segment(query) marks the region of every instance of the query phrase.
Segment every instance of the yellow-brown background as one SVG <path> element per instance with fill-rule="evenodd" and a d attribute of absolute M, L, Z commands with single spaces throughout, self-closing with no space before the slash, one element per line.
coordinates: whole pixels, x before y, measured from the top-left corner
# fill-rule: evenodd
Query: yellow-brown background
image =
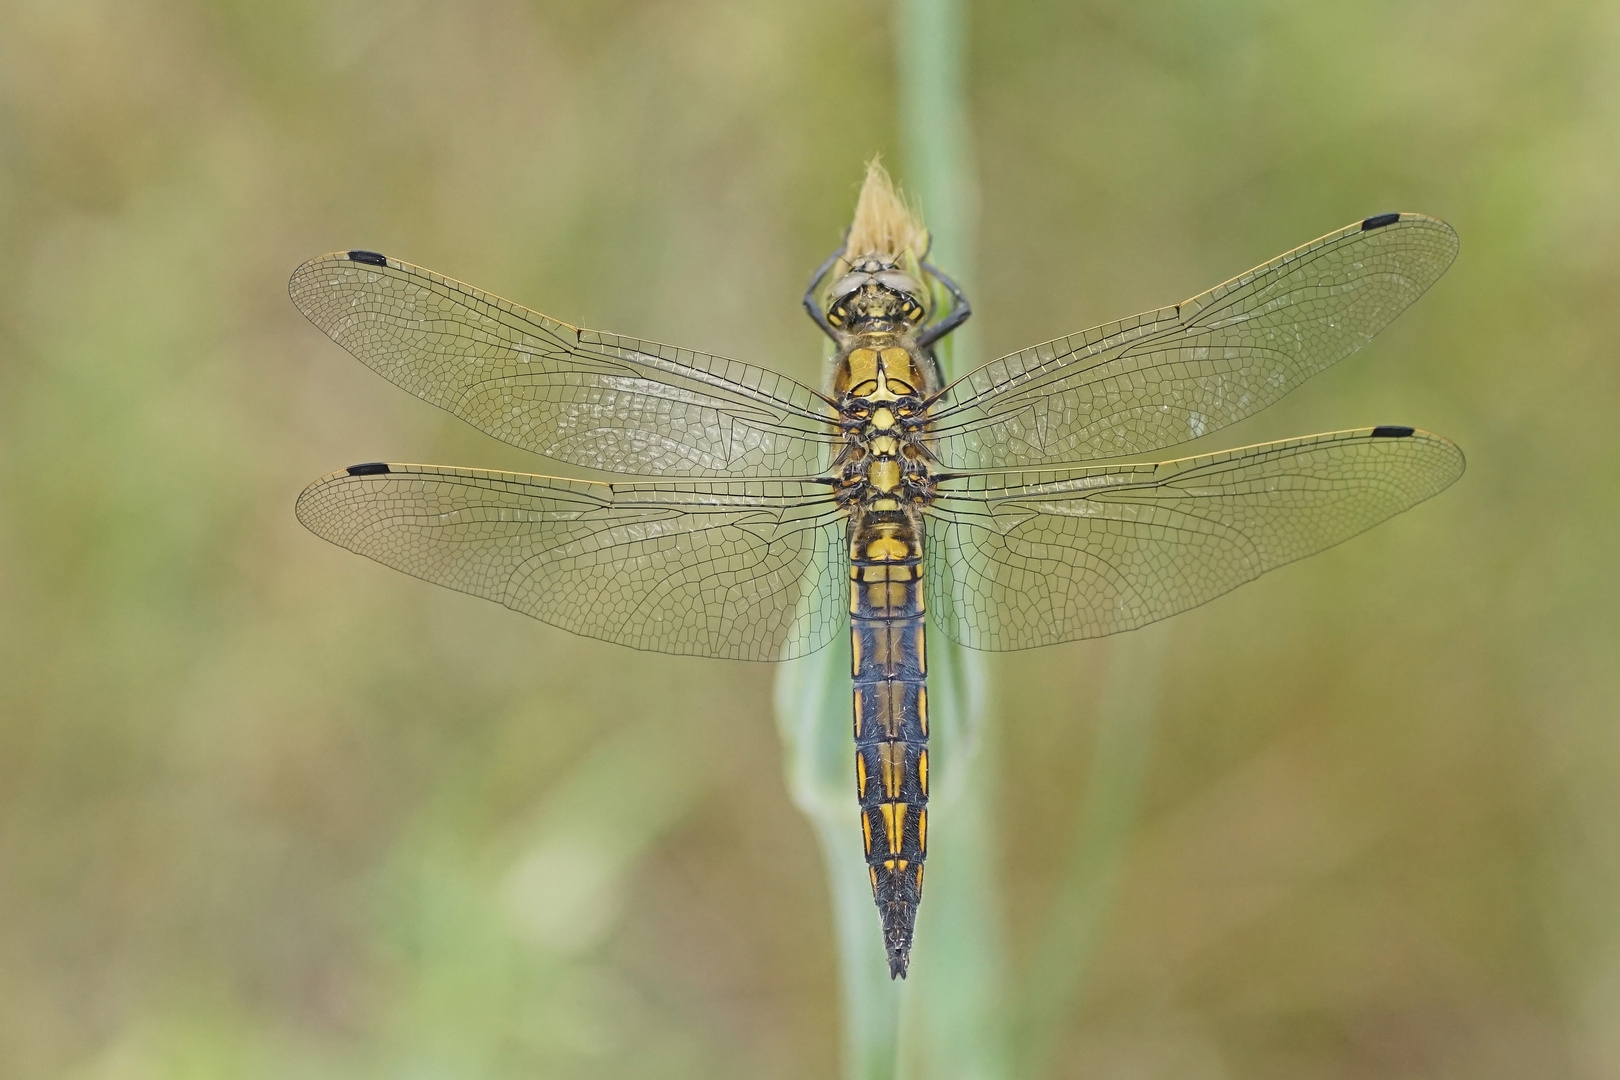
<path fill-rule="evenodd" d="M 7 0 L 0 8 L 0 1077 L 828 1076 L 838 1068 L 832 936 L 813 835 L 784 796 L 766 667 L 632 654 L 397 575 L 318 542 L 290 514 L 301 485 L 334 467 L 374 458 L 548 470 L 378 380 L 303 322 L 283 292 L 294 264 L 335 247 L 376 247 L 577 322 L 751 359 L 814 381 L 820 345 L 796 305 L 803 278 L 838 238 L 866 155 L 885 149 L 897 173 L 891 15 L 883 4 L 741 0 L 510 2 Z M 1208 447 L 1374 423 L 1414 423 L 1457 439 L 1471 463 L 1459 486 L 1388 526 L 1174 622 L 1144 804 L 1102 949 L 1052 1059 L 1060 1077 L 1620 1077 L 1620 602 L 1616 344 L 1620 324 L 1620 15 L 1597 0 L 1324 4 L 1046 1 L 974 7 L 969 78 L 981 203 L 976 329 L 989 355 L 1180 298 L 1351 219 L 1395 208 L 1446 217 L 1463 236 L 1460 261 L 1436 289 L 1364 353 Z M 1091 642 L 999 660 L 1005 895 L 1016 985 L 1051 900 L 1092 750 L 1097 682 L 1111 646 Z"/>

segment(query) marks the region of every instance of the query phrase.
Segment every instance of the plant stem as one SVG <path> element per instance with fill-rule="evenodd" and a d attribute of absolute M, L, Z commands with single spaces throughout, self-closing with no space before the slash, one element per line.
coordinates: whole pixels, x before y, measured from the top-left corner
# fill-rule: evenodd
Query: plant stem
<path fill-rule="evenodd" d="M 929 635 L 930 701 L 937 741 L 929 871 L 919 922 L 912 991 L 904 1009 L 903 1074 L 981 1080 L 1008 1075 L 1004 1001 L 1006 952 L 997 885 L 1000 880 L 995 822 L 997 765 L 992 720 L 993 693 L 987 656 L 959 647 L 937 628 Z M 970 290 L 974 280 L 977 204 L 969 109 L 966 96 L 967 34 L 963 0 L 900 0 L 897 11 L 899 109 L 904 177 L 920 205 L 934 245 L 930 258 Z M 954 358 L 977 359 L 976 328 L 971 321 L 942 342 L 937 352 L 947 378 L 961 371 Z"/>
<path fill-rule="evenodd" d="M 777 685 L 777 715 L 786 753 L 789 791 L 815 827 L 826 861 L 839 955 L 845 1076 L 852 1080 L 887 1080 L 898 1075 L 990 1079 L 1008 1075 L 1001 1009 L 1005 951 L 994 883 L 998 880 L 993 826 L 994 762 L 987 720 L 992 698 L 986 658 L 957 646 L 937 630 L 929 635 L 932 785 L 929 869 L 910 977 L 905 983 L 891 982 L 858 837 L 849 728 L 849 656 L 847 639 L 813 656 L 782 665 Z M 961 281 L 972 281 L 974 188 L 965 92 L 965 33 L 961 0 L 901 0 L 898 11 L 900 112 L 905 184 L 918 199 L 935 244 L 930 259 Z M 946 372 L 968 329 L 958 331 L 938 351 Z"/>
<path fill-rule="evenodd" d="M 840 981 L 844 1073 L 848 1080 L 888 1080 L 895 1076 L 901 987 L 889 980 L 887 961 L 860 841 L 853 778 L 853 748 L 850 731 L 849 638 L 838 634 L 833 644 L 817 653 L 779 665 L 775 703 L 790 795 L 814 826 L 823 853 L 833 911 Z"/>

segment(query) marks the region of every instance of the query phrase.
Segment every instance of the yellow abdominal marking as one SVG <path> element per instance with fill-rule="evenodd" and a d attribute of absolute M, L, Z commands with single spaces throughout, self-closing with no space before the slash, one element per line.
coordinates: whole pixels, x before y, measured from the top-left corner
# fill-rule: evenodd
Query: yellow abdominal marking
<path fill-rule="evenodd" d="M 921 793 L 926 797 L 928 793 L 928 758 L 927 751 L 925 750 L 920 752 L 918 767 L 919 778 Z M 863 776 L 862 787 L 864 792 L 864 771 Z"/>
<path fill-rule="evenodd" d="M 866 584 L 866 600 L 876 612 L 903 609 L 911 598 L 909 585 L 921 579 L 921 565 L 896 565 L 895 560 L 906 557 L 908 549 L 904 542 L 890 537 L 881 537 L 867 544 L 866 555 L 876 561 L 876 565 L 851 565 L 850 576 L 852 584 L 850 598 L 850 613 L 860 615 L 860 584 Z M 920 590 L 914 598 L 919 611 L 924 605 Z"/>
<path fill-rule="evenodd" d="M 906 814 L 909 806 L 905 803 L 884 803 L 880 808 L 884 818 L 886 837 L 890 854 L 900 853 Z"/>
<path fill-rule="evenodd" d="M 858 786 L 858 798 L 864 802 L 867 783 L 867 776 L 866 767 L 863 754 L 857 748 L 857 759 L 856 759 Z"/>
<path fill-rule="evenodd" d="M 891 536 L 881 536 L 868 543 L 865 556 L 872 561 L 901 561 L 905 559 L 908 553 L 908 546 L 902 541 Z"/>
<path fill-rule="evenodd" d="M 868 602 L 875 609 L 883 610 L 903 608 L 907 592 L 905 584 L 896 582 L 888 584 L 873 584 L 868 586 Z"/>
<path fill-rule="evenodd" d="M 922 734 L 926 738 L 928 734 L 927 702 L 926 697 L 926 687 L 920 687 L 918 695 L 918 706 L 920 725 Z"/>
<path fill-rule="evenodd" d="M 882 766 L 882 780 L 886 798 L 895 799 L 899 796 L 903 777 L 904 753 L 904 744 L 897 742 L 887 742 L 879 745 L 880 762 Z"/>
<path fill-rule="evenodd" d="M 870 856 L 872 849 L 872 839 L 870 816 L 863 812 L 861 816 L 862 820 L 863 838 L 866 856 Z"/>

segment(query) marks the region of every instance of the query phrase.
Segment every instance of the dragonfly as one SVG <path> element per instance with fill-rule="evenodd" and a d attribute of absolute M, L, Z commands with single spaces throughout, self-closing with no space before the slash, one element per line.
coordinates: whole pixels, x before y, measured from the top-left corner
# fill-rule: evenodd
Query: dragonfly
<path fill-rule="evenodd" d="M 320 538 L 427 581 L 489 599 L 570 632 L 646 651 L 753 661 L 799 658 L 850 634 L 855 778 L 861 836 L 892 978 L 907 974 L 928 846 L 928 629 L 977 651 L 1021 650 L 1122 632 L 1200 605 L 1272 569 L 1335 545 L 1436 494 L 1461 476 L 1465 457 L 1451 441 L 1406 425 L 1363 427 L 1166 460 L 1132 461 L 1248 418 L 1368 342 L 1437 280 L 1456 256 L 1457 236 L 1445 222 L 1416 213 L 1381 213 L 1332 232 L 1185 301 L 1011 353 L 953 380 L 943 379 L 937 346 L 972 313 L 960 286 L 928 260 L 929 235 L 879 167 L 870 171 L 844 242 L 813 276 L 803 304 L 832 344 L 821 390 L 755 364 L 571 325 L 379 252 L 352 249 L 309 260 L 291 275 L 290 298 L 313 323 L 377 374 L 500 440 L 566 464 L 630 477 L 612 482 L 433 465 L 370 461 L 319 478 L 297 497 L 296 516 Z"/>

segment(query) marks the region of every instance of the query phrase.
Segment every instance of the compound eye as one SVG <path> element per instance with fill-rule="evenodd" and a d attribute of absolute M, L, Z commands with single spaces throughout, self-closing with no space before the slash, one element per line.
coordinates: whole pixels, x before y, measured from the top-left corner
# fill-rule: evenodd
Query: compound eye
<path fill-rule="evenodd" d="M 884 287 L 894 292 L 913 297 L 920 295 L 922 291 L 920 283 L 910 275 L 900 270 L 890 269 L 874 275 L 878 283 Z"/>
<path fill-rule="evenodd" d="M 874 275 L 876 282 L 882 287 L 901 297 L 900 315 L 909 323 L 916 324 L 922 321 L 926 313 L 923 301 L 924 291 L 917 279 L 902 271 L 891 269 Z"/>
<path fill-rule="evenodd" d="M 842 326 L 848 321 L 850 304 L 859 292 L 871 279 L 870 275 L 858 272 L 845 275 L 829 291 L 830 302 L 827 311 L 828 321 L 836 326 Z"/>
<path fill-rule="evenodd" d="M 852 272 L 839 279 L 828 291 L 828 295 L 840 300 L 846 299 L 872 280 L 871 275 L 863 272 Z"/>

